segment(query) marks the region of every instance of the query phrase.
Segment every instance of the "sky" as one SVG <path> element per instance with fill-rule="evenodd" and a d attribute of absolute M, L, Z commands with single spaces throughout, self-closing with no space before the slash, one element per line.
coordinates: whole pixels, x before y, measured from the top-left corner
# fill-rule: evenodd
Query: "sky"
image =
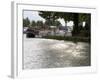
<path fill-rule="evenodd" d="M 28 17 L 30 21 L 34 20 L 35 21 L 41 20 L 41 21 L 45 22 L 45 18 L 44 20 L 41 16 L 39 16 L 37 11 L 24 11 L 23 15 L 24 13 L 24 19 Z"/>
<path fill-rule="evenodd" d="M 25 10 L 23 14 L 24 18 L 24 19 L 28 17 L 31 22 L 33 20 L 37 22 L 39 20 L 43 21 L 44 22 L 45 22 L 45 18 L 44 20 L 40 15 L 39 17 L 39 12 L 37 11 L 31 11 L 27 10 L 26 12 Z M 65 23 L 63 19 L 59 19 L 57 20 L 61 22 L 60 23 L 64 26 L 65 26 Z"/>

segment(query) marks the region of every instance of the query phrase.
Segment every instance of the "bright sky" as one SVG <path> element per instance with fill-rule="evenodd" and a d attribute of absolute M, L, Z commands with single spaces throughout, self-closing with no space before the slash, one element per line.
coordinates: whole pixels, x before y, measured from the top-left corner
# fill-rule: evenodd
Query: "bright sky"
<path fill-rule="evenodd" d="M 24 11 L 24 18 L 27 18 L 28 17 L 30 21 L 34 20 L 35 21 L 41 20 L 41 21 L 45 22 L 45 18 L 44 20 L 43 18 L 39 16 L 37 11 Z"/>
<path fill-rule="evenodd" d="M 32 11 L 26 10 L 28 11 L 24 11 L 24 18 L 27 18 L 28 17 L 30 21 L 34 20 L 35 21 L 41 20 L 41 21 L 45 22 L 45 18 L 44 20 L 41 16 L 40 17 L 38 11 Z M 60 23 L 64 26 L 65 26 L 65 22 L 64 19 L 59 19 L 57 20 L 61 22 Z M 68 22 L 67 26 L 73 26 L 73 21 L 69 21 L 71 22 Z"/>

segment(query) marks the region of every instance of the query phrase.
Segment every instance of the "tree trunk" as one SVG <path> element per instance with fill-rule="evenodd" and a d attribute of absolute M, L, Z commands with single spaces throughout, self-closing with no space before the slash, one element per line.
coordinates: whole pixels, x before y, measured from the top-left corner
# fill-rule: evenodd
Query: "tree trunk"
<path fill-rule="evenodd" d="M 74 25 L 72 33 L 73 36 L 77 36 L 79 32 L 78 24 L 79 20 L 79 14 L 78 13 L 74 13 L 74 19 L 73 17 Z"/>
<path fill-rule="evenodd" d="M 67 34 L 68 30 L 67 25 L 67 21 L 65 19 L 65 26 L 67 29 L 64 35 L 65 37 Z"/>

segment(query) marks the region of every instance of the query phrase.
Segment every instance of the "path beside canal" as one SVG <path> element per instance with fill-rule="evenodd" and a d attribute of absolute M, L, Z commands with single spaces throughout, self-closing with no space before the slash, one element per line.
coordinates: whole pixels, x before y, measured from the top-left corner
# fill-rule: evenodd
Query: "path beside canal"
<path fill-rule="evenodd" d="M 62 41 L 50 39 L 34 38 L 28 38 L 24 37 L 24 42 L 23 46 L 24 45 L 23 51 L 24 57 L 23 55 L 24 59 L 24 69 L 28 69 L 43 68 L 50 68 L 65 67 L 74 67 L 85 66 L 89 66 L 90 64 L 90 47 L 88 43 L 79 42 L 77 43 L 72 42 L 68 41 L 63 41 L 62 39 Z"/>

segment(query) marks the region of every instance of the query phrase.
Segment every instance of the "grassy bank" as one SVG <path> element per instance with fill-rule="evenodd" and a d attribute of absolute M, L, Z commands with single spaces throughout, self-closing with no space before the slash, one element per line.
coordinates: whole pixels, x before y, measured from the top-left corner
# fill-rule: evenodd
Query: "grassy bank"
<path fill-rule="evenodd" d="M 59 36 L 46 36 L 42 38 L 50 39 L 63 40 L 67 41 L 80 42 L 86 42 L 90 43 L 90 38 L 88 37 L 75 37 L 77 36 L 73 37 L 74 36 L 69 37 Z"/>

